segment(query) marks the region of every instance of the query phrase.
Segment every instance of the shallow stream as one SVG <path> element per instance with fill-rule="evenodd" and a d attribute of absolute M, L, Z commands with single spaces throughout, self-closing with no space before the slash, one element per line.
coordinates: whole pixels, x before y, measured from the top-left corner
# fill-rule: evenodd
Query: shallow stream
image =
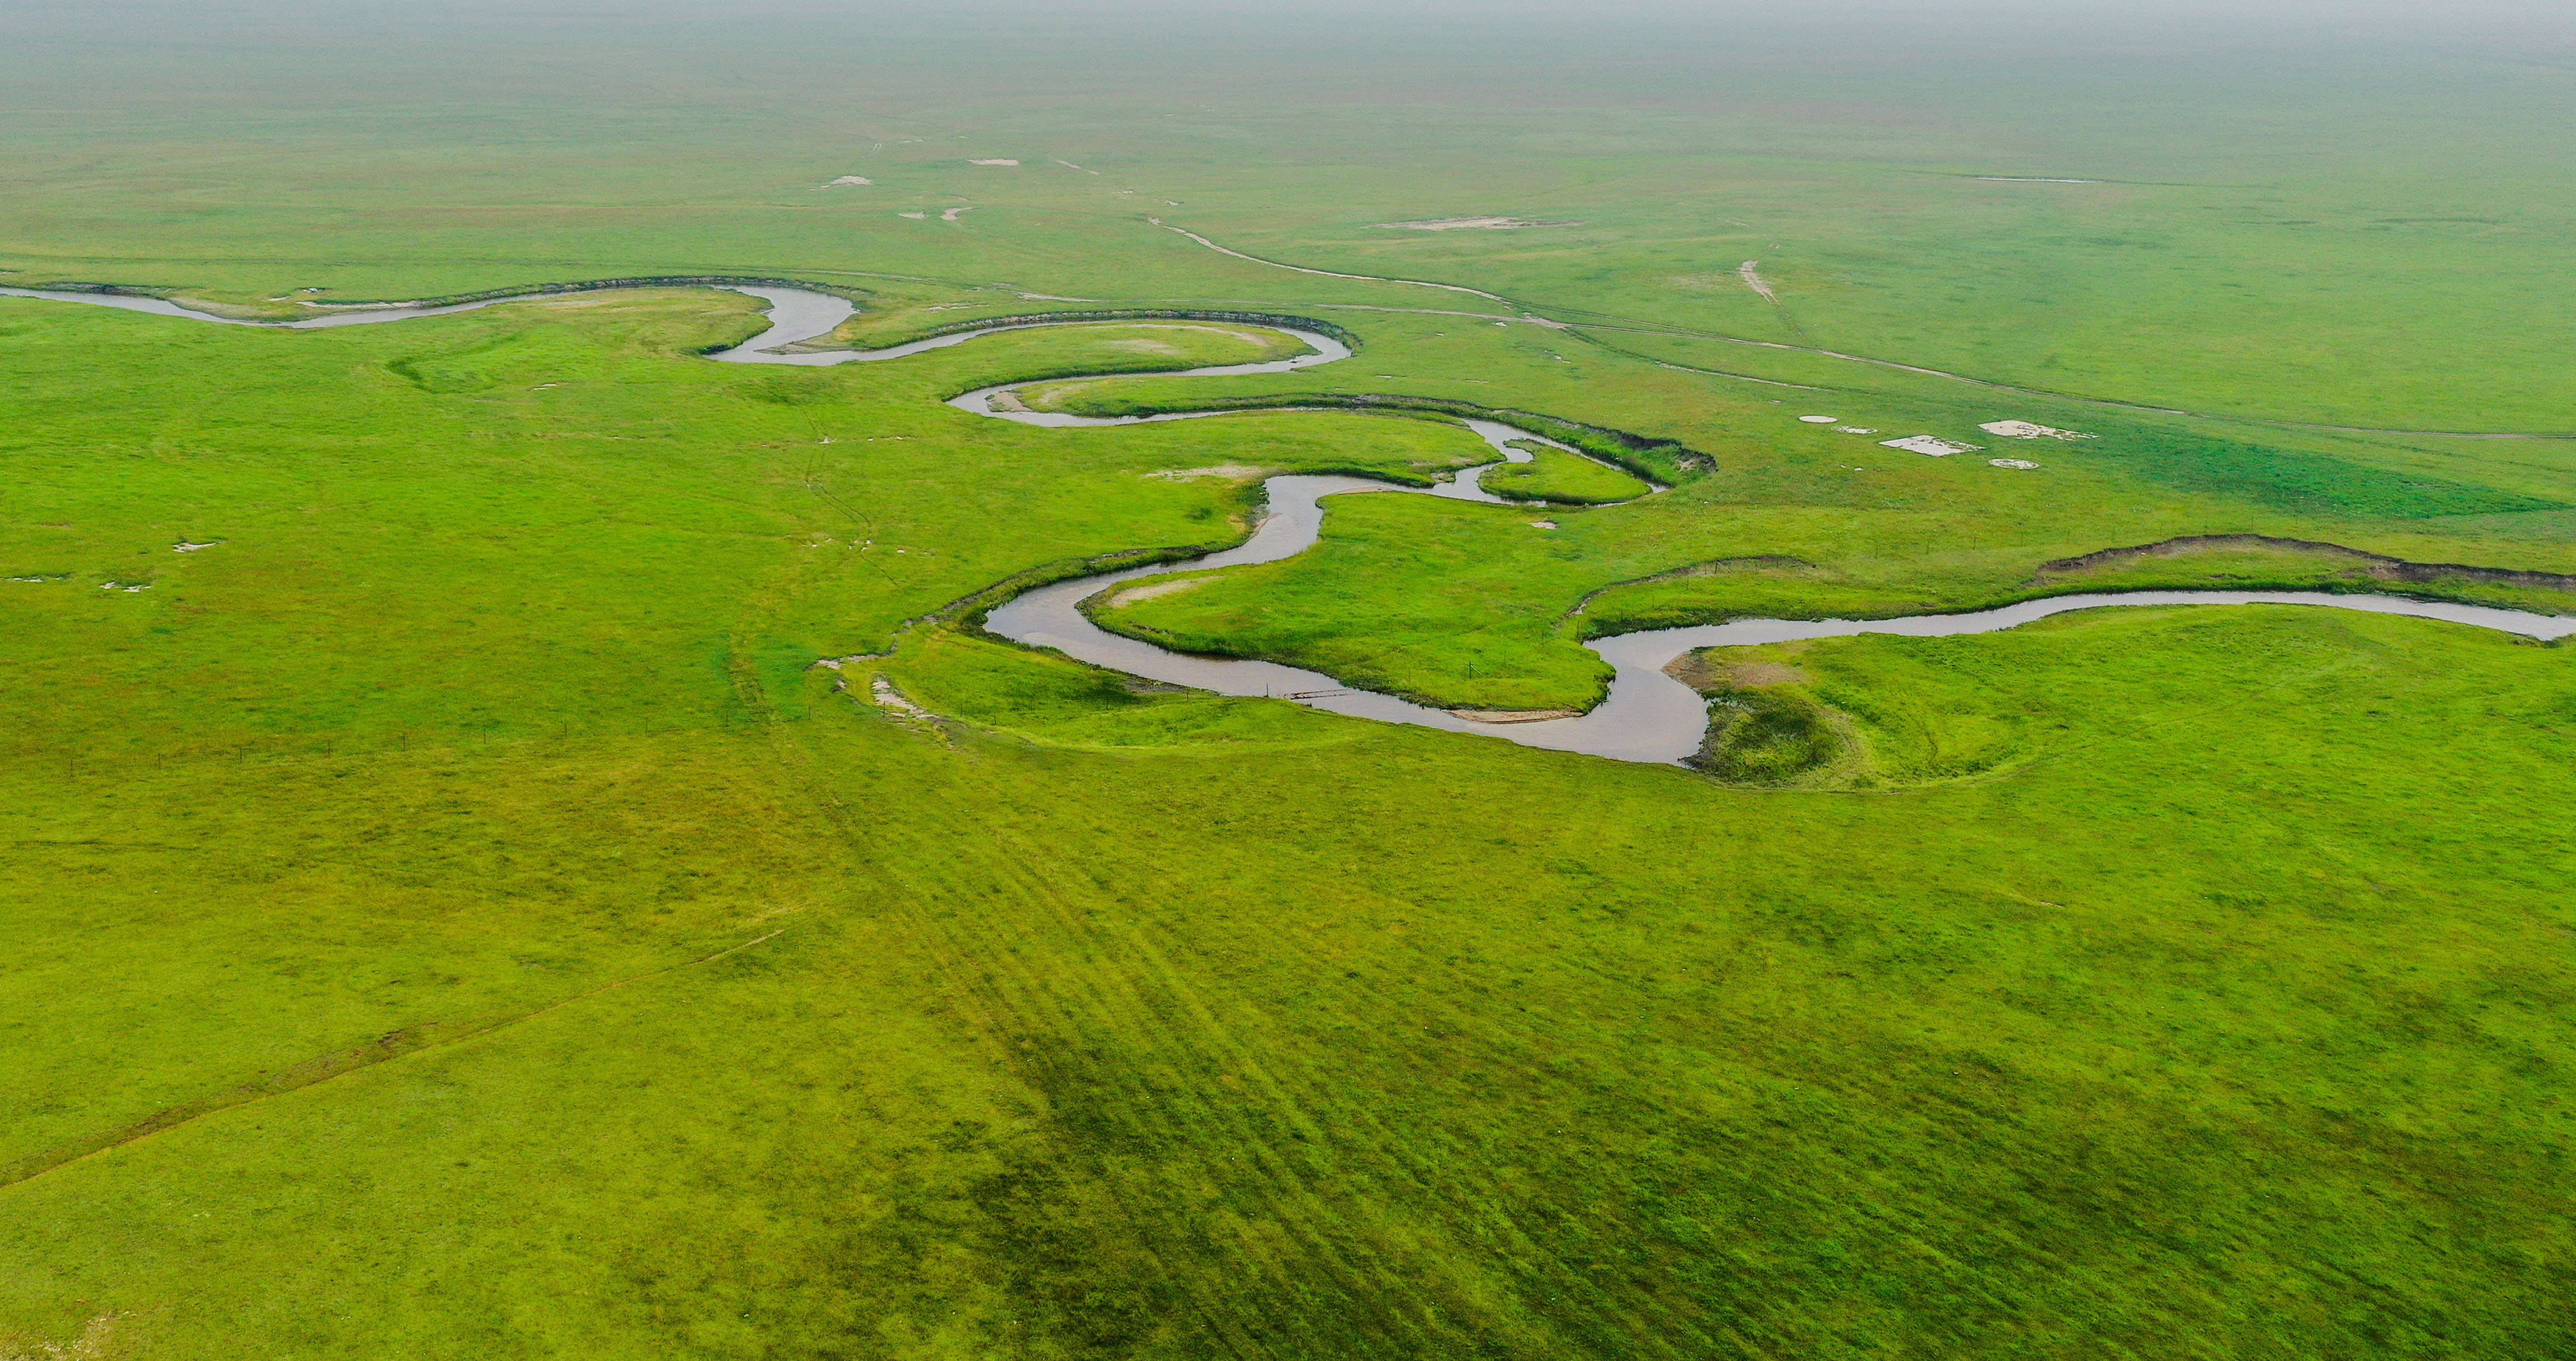
<path fill-rule="evenodd" d="M 1605 701 L 1580 717 L 1497 724 L 1342 685 L 1329 676 L 1273 663 L 1183 655 L 1101 629 L 1079 610 L 1080 602 L 1126 580 L 1273 561 L 1299 554 L 1317 540 L 1327 495 L 1398 492 L 1500 504 L 1478 481 L 1491 466 L 1531 459 L 1505 442 L 1522 439 L 1579 454 L 1561 444 L 1497 422 L 1465 421 L 1500 457 L 1426 489 L 1337 475 L 1282 474 L 1265 480 L 1266 512 L 1247 542 L 1203 557 L 1077 578 L 1029 591 L 990 612 L 985 628 L 1027 646 L 1056 648 L 1082 661 L 1140 677 L 1234 696 L 1273 696 L 1346 715 L 1498 737 L 1525 745 L 1638 762 L 1672 763 L 1694 754 L 1706 735 L 1707 701 L 1662 668 L 1694 650 L 1874 633 L 1927 637 L 1993 632 L 2075 609 L 2188 605 L 2304 605 L 2433 619 L 2549 639 L 2576 634 L 2576 618 L 2387 596 L 2294 592 L 2164 591 L 2059 596 L 1985 611 L 1862 621 L 1742 619 L 1723 624 L 1619 634 L 1585 643 L 1615 670 Z M 820 366 L 894 359 L 1003 331 L 1068 323 L 1041 321 L 965 330 L 878 350 L 780 352 L 828 334 L 855 311 L 845 299 L 799 289 L 745 285 L 735 289 L 768 303 L 770 328 L 741 346 L 709 356 L 720 362 Z M 287 322 L 242 321 L 195 311 L 155 298 L 0 287 L 0 294 L 83 303 L 226 324 L 315 329 L 447 314 L 526 297 L 427 307 L 365 308 Z M 1028 384 L 1014 382 L 963 393 L 948 404 L 979 415 L 1049 427 L 1108 426 L 1236 414 L 1211 412 L 1107 418 L 993 408 L 994 396 Z M 1283 360 L 1133 376 L 1204 377 L 1288 371 L 1345 359 L 1351 350 L 1323 333 L 1271 325 L 1299 337 L 1313 352 Z"/>

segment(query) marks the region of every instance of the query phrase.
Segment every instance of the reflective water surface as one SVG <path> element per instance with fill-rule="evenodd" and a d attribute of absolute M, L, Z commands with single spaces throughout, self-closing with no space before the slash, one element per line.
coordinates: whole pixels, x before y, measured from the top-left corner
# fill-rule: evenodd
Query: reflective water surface
<path fill-rule="evenodd" d="M 1344 687 L 1329 676 L 1273 663 L 1184 655 L 1102 630 L 1079 611 L 1080 601 L 1127 581 L 1163 574 L 1275 561 L 1301 552 L 1317 540 L 1328 495 L 1396 492 L 1502 504 L 1478 484 L 1484 470 L 1532 457 L 1506 442 L 1529 441 L 1581 455 L 1563 445 L 1494 421 L 1464 421 L 1499 457 L 1431 488 L 1408 488 L 1344 475 L 1281 475 L 1264 481 L 1268 510 L 1247 543 L 1200 558 L 1084 577 L 1026 592 L 992 611 L 985 627 L 998 635 L 1143 678 L 1237 696 L 1270 696 L 1357 717 L 1487 735 L 1520 744 L 1638 762 L 1674 763 L 1696 751 L 1706 735 L 1706 701 L 1662 668 L 1697 649 L 1878 633 L 1926 637 L 1992 632 L 2073 610 L 2184 605 L 2296 605 L 2411 616 L 2552 639 L 2576 633 L 2576 618 L 2385 596 L 2297 592 L 2167 591 L 2061 596 L 1978 612 L 1864 621 L 1744 619 L 1724 624 L 1621 634 L 1585 644 L 1614 668 L 1605 702 L 1578 717 L 1512 724 L 1483 723 L 1386 695 Z M 879 350 L 778 353 L 781 348 L 827 335 L 855 311 L 847 300 L 800 288 L 732 286 L 767 303 L 770 327 L 739 347 L 708 356 L 721 362 L 821 366 L 899 358 L 1001 331 L 1066 324 L 1047 320 L 965 330 Z M 0 287 L 0 294 L 81 303 L 224 324 L 315 329 L 442 315 L 528 298 L 504 298 L 434 307 L 372 307 L 285 322 L 244 321 L 195 311 L 155 298 Z M 1218 412 L 1103 418 L 993 408 L 994 395 L 1028 384 L 1005 384 L 961 394 L 949 404 L 980 415 L 1049 427 L 1106 426 L 1229 415 Z M 1202 377 L 1287 371 L 1348 358 L 1349 347 L 1320 332 L 1272 326 L 1298 336 L 1311 351 L 1288 359 L 1136 376 Z"/>

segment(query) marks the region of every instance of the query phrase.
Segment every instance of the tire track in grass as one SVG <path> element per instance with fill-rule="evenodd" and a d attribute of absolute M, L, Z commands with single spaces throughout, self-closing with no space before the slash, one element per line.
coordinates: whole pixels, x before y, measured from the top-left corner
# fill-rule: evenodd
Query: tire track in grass
<path fill-rule="evenodd" d="M 317 1056 L 265 1077 L 192 1102 L 166 1108 L 146 1119 L 0 1167 L 0 1191 L 119 1148 L 220 1113 L 342 1078 L 405 1055 L 452 1047 L 477 1037 L 490 1035 L 622 987 L 715 961 L 775 938 L 788 929 L 784 927 L 704 956 L 616 980 L 512 1017 L 455 1030 L 430 1021 L 406 1026 L 370 1042 Z"/>
<path fill-rule="evenodd" d="M 1148 217 L 1148 224 L 1176 233 L 1218 253 L 1264 266 L 1324 277 L 1425 287 L 1463 293 L 1510 305 L 1509 300 L 1499 295 L 1459 285 L 1417 280 L 1330 271 L 1287 264 L 1254 256 L 1225 247 L 1197 233 Z"/>
<path fill-rule="evenodd" d="M 1625 1299 L 1563 1262 L 1483 1186 L 1464 1182 L 1416 1130 L 1372 1101 L 1341 1098 L 1349 1076 L 1300 1024 L 1240 995 L 1216 996 L 1200 980 L 1219 959 L 1117 893 L 1119 880 L 1036 853 L 1045 838 L 1005 818 L 985 829 L 998 853 L 972 872 L 904 886 L 896 900 L 923 905 L 975 890 L 1034 908 L 1048 939 L 998 951 L 988 923 L 975 914 L 914 909 L 918 922 L 943 936 L 956 974 L 975 995 L 990 1032 L 1047 1100 L 1064 1152 L 1110 1205 L 1178 1298 L 1229 1353 L 1265 1350 L 1237 1315 L 1252 1286 L 1210 1287 L 1248 1268 L 1282 1294 L 1327 1296 L 1302 1321 L 1324 1331 L 1362 1315 L 1377 1336 L 1402 1336 L 1436 1351 L 1457 1337 L 1422 1322 L 1456 1307 L 1369 1245 L 1369 1209 L 1428 1211 L 1454 1241 L 1510 1244 L 1501 1261 L 1483 1258 L 1543 1331 L 1562 1325 L 1562 1312 L 1527 1292 L 1534 1277 L 1562 1293 L 1587 1295 L 1649 1355 L 1681 1355 L 1665 1343 L 1674 1321 L 1640 1318 L 1655 1302 Z M 1199 1177 L 1247 1196 L 1292 1253 L 1263 1262 L 1207 1232 L 1188 1183 Z M 1042 967 L 1040 955 L 1063 948 L 1107 965 L 1073 980 Z M 1440 1027 L 1463 1035 L 1481 1028 L 1442 1005 Z M 1292 1042 L 1257 1046 L 1246 1035 L 1281 1030 Z M 1120 923 L 1084 906 L 1106 892 Z M 1169 882 L 1150 862 L 1135 882 Z"/>
<path fill-rule="evenodd" d="M 2576 431 L 2544 432 L 2448 431 L 2345 425 L 2167 407 L 2119 399 L 2030 388 L 1939 369 L 1810 345 L 1768 341 L 1679 327 L 1638 324 L 1612 314 L 1576 310 L 1595 320 L 1568 322 L 1542 316 L 1504 296 L 1462 286 L 1436 282 L 1328 271 L 1268 260 L 1224 247 L 1201 235 L 1149 217 L 1150 225 L 1177 233 L 1222 254 L 1271 267 L 1325 277 L 1436 288 L 1472 294 L 1521 310 L 1520 320 L 1560 329 L 1575 326 L 1649 334 L 1671 335 L 1801 353 L 1961 383 L 2005 393 L 2163 415 L 2337 433 L 2407 437 L 2509 440 L 2576 440 Z M 1746 261 L 1737 271 L 1747 284 L 1777 308 L 1780 301 L 1753 269 L 1759 261 Z M 1703 370 L 1664 361 L 1653 361 L 1668 369 L 1795 387 L 1808 387 L 1717 370 Z M 1782 306 L 1780 316 L 1803 339 L 1807 336 Z"/>
<path fill-rule="evenodd" d="M 1759 259 L 1743 261 L 1737 272 L 1747 286 L 1771 306 L 1789 331 L 1803 340 L 1808 338 L 1802 327 L 1790 313 L 1772 288 L 1758 273 Z"/>

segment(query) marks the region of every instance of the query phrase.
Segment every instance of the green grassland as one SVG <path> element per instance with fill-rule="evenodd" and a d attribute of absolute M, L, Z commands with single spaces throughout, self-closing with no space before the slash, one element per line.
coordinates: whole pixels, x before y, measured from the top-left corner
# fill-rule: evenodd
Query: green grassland
<path fill-rule="evenodd" d="M 1578 504 L 1611 504 L 1644 495 L 1651 490 L 1645 483 L 1618 470 L 1579 456 L 1522 441 L 1517 446 L 1534 455 L 1529 463 L 1502 465 L 1483 475 L 1479 486 L 1505 499 Z"/>
<path fill-rule="evenodd" d="M 960 43 L 954 25 L 787 11 L 709 30 L 701 16 L 596 31 L 572 14 L 530 31 L 497 14 L 441 26 L 366 7 L 294 21 L 256 4 L 216 22 L 179 13 L 147 41 L 89 42 L 75 17 L 13 19 L 0 266 L 18 284 L 64 279 L 159 285 L 254 308 L 303 287 L 329 298 L 402 298 L 625 273 L 832 271 L 843 280 L 1120 300 L 1308 298 L 1353 306 L 1485 307 L 1472 295 L 1330 279 L 1217 255 L 1147 221 L 1157 217 L 1268 261 L 1466 285 L 1639 344 L 1714 335 L 1904 362 L 2055 392 L 2246 416 L 2422 430 L 2568 432 L 2553 374 L 2564 371 L 2570 199 L 2548 151 L 2565 102 L 2563 73 L 2459 19 L 2418 43 L 2369 49 L 2374 75 L 2256 41 L 2142 49 L 2075 23 L 2017 25 L 2010 40 L 2054 75 L 2042 83 L 1960 78 L 1984 53 L 1952 31 L 1861 24 L 1778 51 L 1743 29 L 1651 37 L 1607 21 L 1548 36 L 1522 15 L 1470 51 L 1434 16 L 1401 43 L 1360 24 L 1329 59 L 1333 28 L 1277 11 L 1173 18 L 1146 44 L 1068 16 L 1028 17 Z M 1729 345 L 1729 368 L 1871 385 L 1903 375 L 1814 355 Z M 1549 226 L 1428 232 L 1386 224 L 1495 213 Z M 1517 74 L 1552 90 L 1536 103 L 1489 97 Z M 1781 300 L 1765 303 L 1735 273 L 1751 259 Z M 1981 175 L 2092 179 L 2078 184 L 1997 182 Z"/>
<path fill-rule="evenodd" d="M 106 40 L 95 16 L 0 14 L 0 284 L 132 284 L 246 313 L 658 275 L 802 278 L 862 304 L 835 342 L 880 346 L 988 317 L 1145 311 L 1316 319 L 1351 337 L 1351 359 L 1277 375 L 1111 377 L 1297 353 L 1261 324 L 1186 314 L 1007 332 L 887 362 L 795 369 L 705 362 L 761 325 L 739 293 L 642 287 L 343 330 L 276 332 L 0 297 L 0 1217 L 0 1358 L 397 1358 L 2534 1358 L 2576 1348 L 2569 1199 L 2576 649 L 2426 621 L 2295 608 L 2096 610 L 1975 638 L 1858 637 L 1689 658 L 1715 722 L 1691 769 L 1624 764 L 1133 681 L 983 634 L 977 611 L 1031 583 L 1239 542 L 1267 472 L 1348 471 L 1420 487 L 1493 455 L 1442 412 L 1510 411 L 1673 486 L 1662 494 L 1563 454 L 1485 476 L 1547 506 L 1341 496 L 1312 551 L 1094 614 L 1187 649 L 1279 659 L 1448 706 L 1588 705 L 1605 679 L 1584 638 L 1745 615 L 1899 615 L 2062 593 L 2201 585 L 2390 591 L 2576 614 L 2576 449 L 2566 416 L 2564 70 L 2483 30 L 2343 54 L 2016 26 L 2017 80 L 1961 78 L 1992 55 L 1969 30 L 1803 21 L 1209 12 L 1136 25 L 1033 12 L 413 10 L 156 7 Z M 1033 406 L 1097 414 L 1247 408 L 1130 428 L 1036 429 L 943 406 L 957 392 L 1025 379 Z M 1987 446 L 1941 460 L 1879 445 L 1915 433 Z M 2095 436 L 2022 442 L 1977 429 L 2011 417 Z M 1552 225 L 1432 231 L 1392 224 L 1494 214 Z"/>
<path fill-rule="evenodd" d="M 1127 358 L 1152 326 L 1010 333 L 884 365 L 761 371 L 687 357 L 753 328 L 740 298 L 637 292 L 304 336 L 7 302 L 11 462 L 29 474 L 8 545 L 11 610 L 13 925 L 10 1172 L 0 1297 L 29 1345 L 102 1325 L 139 1355 L 229 1355 L 248 1336 L 290 1354 L 1422 1354 L 2020 1354 L 2038 1344 L 2208 1355 L 2541 1350 L 2562 1333 L 2555 1073 L 2567 983 L 2548 958 L 2572 696 L 2565 651 L 2405 620 L 2187 611 L 2064 620 L 1994 638 L 1820 644 L 1806 655 L 1894 778 L 1941 789 L 1783 811 L 1782 794 L 1245 701 L 1153 692 L 913 618 L 1025 567 L 1140 545 L 1220 544 L 1239 534 L 1240 482 L 1144 475 L 1233 463 L 1431 473 L 1487 456 L 1466 432 L 1423 420 L 1306 411 L 1110 430 L 1028 430 L 937 405 L 966 386 Z M 1472 557 L 1494 527 L 1557 544 L 1512 508 L 1360 496 L 1327 524 L 1431 513 Z M 809 662 L 893 643 L 881 673 L 945 719 L 910 723 L 853 702 Z M 1956 783 L 1960 732 L 2009 752 L 2014 778 Z M 2393 806 L 2405 821 L 2357 836 L 2359 810 Z"/>
<path fill-rule="evenodd" d="M 1427 505 L 1409 498 L 1345 498 L 1314 552 L 1229 574 L 1217 584 L 1099 611 L 1101 623 L 1188 650 L 1291 660 L 1357 684 L 1451 706 L 1528 709 L 1590 705 L 1608 680 L 1608 668 L 1579 644 L 1590 636 L 1738 617 L 1879 617 L 1976 608 L 2041 594 L 2189 586 L 2389 590 L 2555 613 L 2576 613 L 2576 592 L 2459 576 L 2393 583 L 2355 574 L 2348 554 L 2187 553 L 2041 579 L 2042 565 L 2107 548 L 2207 533 L 2261 535 L 2334 545 L 2409 560 L 2565 574 L 2576 564 L 2576 469 L 2548 463 L 2496 467 L 2304 449 L 2204 427 L 2092 411 L 2087 419 L 2027 400 L 1951 405 L 1884 397 L 1823 408 L 1878 432 L 1863 436 L 1795 421 L 1805 409 L 1761 397 L 1711 394 L 1646 363 L 1603 356 L 1562 377 L 1510 329 L 1447 334 L 1408 317 L 1371 325 L 1372 346 L 1347 364 L 1277 376 L 1170 383 L 1109 379 L 1057 388 L 1056 407 L 1108 413 L 1205 405 L 1256 393 L 1277 401 L 1348 378 L 1337 370 L 1436 370 L 1472 342 L 1488 347 L 1476 372 L 1502 372 L 1527 405 L 1586 421 L 1651 411 L 1646 430 L 1712 453 L 1715 469 L 1631 504 L 1557 513 L 1549 530 L 1514 508 Z M 2029 412 L 2097 437 L 2078 441 L 2000 439 L 1977 430 L 1980 421 Z M 1942 460 L 1880 446 L 1895 432 L 1939 434 L 1985 447 Z M 2037 470 L 1994 468 L 1989 455 L 2039 462 Z M 1379 383 L 1389 391 L 1429 391 L 1437 381 Z"/>

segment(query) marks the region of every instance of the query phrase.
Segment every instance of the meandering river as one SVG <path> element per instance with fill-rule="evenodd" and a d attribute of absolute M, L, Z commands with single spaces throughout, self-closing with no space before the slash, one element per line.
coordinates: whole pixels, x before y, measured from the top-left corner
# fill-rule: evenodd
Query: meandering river
<path fill-rule="evenodd" d="M 2576 618 L 2387 596 L 2294 592 L 2167 591 L 2058 596 L 1985 611 L 1876 620 L 1738 620 L 1724 624 L 1620 634 L 1587 643 L 1615 672 L 1604 703 L 1577 717 L 1496 725 L 1341 684 L 1329 676 L 1273 663 L 1180 654 L 1101 629 L 1079 610 L 1080 602 L 1126 581 L 1157 575 L 1274 561 L 1300 553 L 1317 540 L 1328 495 L 1403 493 L 1500 503 L 1477 480 L 1490 467 L 1531 457 L 1506 442 L 1525 440 L 1564 450 L 1566 446 L 1497 422 L 1467 421 L 1499 457 L 1428 489 L 1346 476 L 1289 474 L 1265 480 L 1266 512 L 1246 543 L 1199 558 L 1083 577 L 1028 591 L 991 611 L 985 627 L 1000 636 L 1143 678 L 1237 696 L 1270 696 L 1357 717 L 1487 735 L 1527 745 L 1637 762 L 1674 763 L 1696 752 L 1707 731 L 1706 700 L 1662 668 L 1693 650 L 1873 633 L 1926 637 L 1992 632 L 2076 609 L 2188 605 L 2299 605 L 2412 616 L 2549 639 L 2576 634 Z M 851 302 L 800 288 L 734 286 L 768 303 L 769 328 L 741 346 L 709 356 L 721 362 L 818 366 L 894 359 L 1001 331 L 1065 324 L 1046 320 L 966 330 L 872 351 L 792 351 L 785 348 L 826 336 L 853 313 Z M 447 314 L 526 298 L 503 298 L 436 307 L 363 308 L 287 322 L 240 322 L 152 298 L 0 287 L 0 294 L 82 303 L 229 324 L 315 329 Z M 948 404 L 982 416 L 1050 427 L 1105 426 L 1232 415 L 1218 411 L 1109 419 L 995 408 L 993 397 L 1025 384 L 1003 384 L 962 394 Z M 1203 377 L 1287 371 L 1345 359 L 1350 349 L 1322 333 L 1272 325 L 1298 336 L 1312 352 L 1284 360 L 1174 371 L 1150 376 Z"/>

